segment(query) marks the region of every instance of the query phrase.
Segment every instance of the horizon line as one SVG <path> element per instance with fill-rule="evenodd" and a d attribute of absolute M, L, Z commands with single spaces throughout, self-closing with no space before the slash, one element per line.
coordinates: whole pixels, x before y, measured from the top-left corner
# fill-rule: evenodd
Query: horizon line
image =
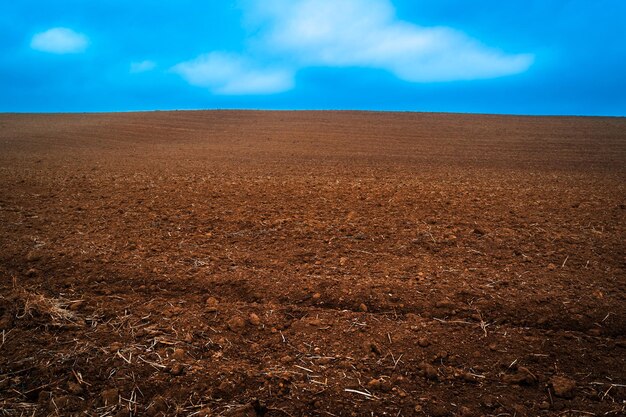
<path fill-rule="evenodd" d="M 543 114 L 521 113 L 499 113 L 451 111 L 398 110 L 347 109 L 322 109 L 318 108 L 304 109 L 274 109 L 252 108 L 192 108 L 188 109 L 151 109 L 129 110 L 99 111 L 0 111 L 0 115 L 93 115 L 141 113 L 178 112 L 285 112 L 334 112 L 357 113 L 400 113 L 456 115 L 463 115 L 517 117 L 542 117 L 551 118 L 561 117 L 565 118 L 569 117 L 574 118 L 626 118 L 626 115 L 584 114 Z"/>

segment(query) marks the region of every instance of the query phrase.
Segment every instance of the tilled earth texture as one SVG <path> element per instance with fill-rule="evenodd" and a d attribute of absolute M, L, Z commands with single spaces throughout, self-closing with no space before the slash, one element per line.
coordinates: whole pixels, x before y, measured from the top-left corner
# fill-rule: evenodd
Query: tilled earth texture
<path fill-rule="evenodd" d="M 625 416 L 626 408 L 626 118 L 570 118 L 355 112 L 276 112 L 200 111 L 73 115 L 0 115 L 0 415 L 5 416 L 452 416 Z"/>

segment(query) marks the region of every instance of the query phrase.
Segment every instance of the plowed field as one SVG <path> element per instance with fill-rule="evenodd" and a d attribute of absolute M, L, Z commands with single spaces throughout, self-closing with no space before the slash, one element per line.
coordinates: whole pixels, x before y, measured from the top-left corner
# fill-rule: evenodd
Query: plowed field
<path fill-rule="evenodd" d="M 200 111 L 72 115 L 0 115 L 0 415 L 153 416 L 626 416 L 626 118 L 572 118 L 400 113 Z"/>

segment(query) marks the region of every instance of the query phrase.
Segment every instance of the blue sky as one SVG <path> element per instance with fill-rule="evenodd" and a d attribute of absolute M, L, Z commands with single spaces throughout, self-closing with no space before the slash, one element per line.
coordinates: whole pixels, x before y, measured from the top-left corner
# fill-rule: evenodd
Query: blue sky
<path fill-rule="evenodd" d="M 626 115 L 626 1 L 620 0 L 430 0 L 160 0 L 56 0 L 22 0 L 3 4 L 0 23 L 0 112 L 54 112 L 237 108 L 270 109 L 348 109 L 529 114 Z"/>

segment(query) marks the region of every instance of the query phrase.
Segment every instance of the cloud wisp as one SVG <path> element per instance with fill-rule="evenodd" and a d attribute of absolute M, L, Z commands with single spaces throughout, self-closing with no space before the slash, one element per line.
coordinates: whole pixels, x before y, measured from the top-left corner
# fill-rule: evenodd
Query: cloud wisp
<path fill-rule="evenodd" d="M 129 73 L 141 73 L 150 71 L 156 68 L 157 64 L 153 61 L 149 60 L 143 60 L 145 61 L 141 61 L 131 62 L 129 71 L 131 72 Z"/>
<path fill-rule="evenodd" d="M 294 82 L 294 73 L 291 69 L 266 67 L 242 55 L 217 52 L 212 52 L 198 57 L 193 60 L 181 63 L 173 67 L 172 71 L 183 77 L 191 85 L 210 88 L 214 93 L 228 95 L 259 94 L 269 94 L 283 92 L 293 88 Z"/>
<path fill-rule="evenodd" d="M 31 48 L 38 51 L 56 54 L 71 54 L 82 53 L 87 49 L 89 42 L 88 37 L 69 28 L 58 27 L 52 28 L 46 31 L 35 34 L 31 40 L 30 44 Z"/>
<path fill-rule="evenodd" d="M 173 69 L 192 85 L 210 88 L 215 94 L 269 94 L 285 91 L 293 87 L 296 71 L 309 67 L 355 67 L 387 70 L 403 81 L 418 83 L 487 79 L 523 73 L 533 64 L 533 54 L 509 54 L 485 45 L 460 31 L 447 27 L 425 27 L 398 19 L 390 0 L 249 0 L 245 3 L 249 20 L 255 22 L 255 38 L 251 39 L 249 49 L 239 55 L 213 52 L 179 64 Z M 281 63 L 269 70 L 267 62 Z"/>

